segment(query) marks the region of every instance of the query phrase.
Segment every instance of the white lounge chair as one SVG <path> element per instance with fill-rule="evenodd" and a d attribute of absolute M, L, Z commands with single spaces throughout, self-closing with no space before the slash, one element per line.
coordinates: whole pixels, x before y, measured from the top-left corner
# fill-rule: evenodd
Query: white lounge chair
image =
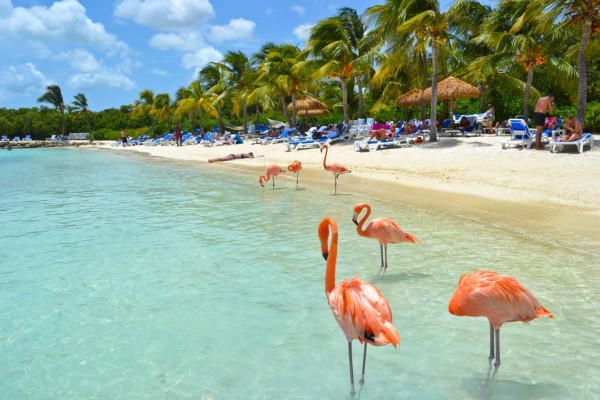
<path fill-rule="evenodd" d="M 511 133 L 511 138 L 507 140 L 503 140 L 501 143 L 503 149 L 507 149 L 512 145 L 526 147 L 530 149 L 535 132 L 529 129 L 529 128 L 523 119 L 509 119 L 509 125 Z"/>
<path fill-rule="evenodd" d="M 591 133 L 583 133 L 582 138 L 574 141 L 563 141 L 559 138 L 550 142 L 551 148 L 551 152 L 556 152 L 566 146 L 576 146 L 579 153 L 583 153 L 584 146 L 589 145 L 591 150 L 593 148 L 594 138 Z"/>

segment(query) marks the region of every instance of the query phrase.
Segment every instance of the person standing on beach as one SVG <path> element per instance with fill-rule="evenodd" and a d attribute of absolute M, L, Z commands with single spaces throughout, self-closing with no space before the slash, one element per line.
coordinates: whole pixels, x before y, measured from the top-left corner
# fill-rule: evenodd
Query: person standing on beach
<path fill-rule="evenodd" d="M 122 128 L 121 131 L 121 137 L 122 145 L 123 147 L 127 146 L 127 138 L 125 128 Z"/>
<path fill-rule="evenodd" d="M 181 126 L 180 121 L 178 121 L 175 126 L 175 138 L 177 147 L 181 146 L 182 144 L 182 130 Z"/>
<path fill-rule="evenodd" d="M 549 93 L 547 96 L 539 98 L 537 102 L 535 107 L 534 118 L 535 123 L 537 132 L 536 137 L 536 150 L 542 150 L 541 139 L 542 133 L 544 129 L 545 121 L 548 111 L 553 111 L 555 106 L 551 103 L 555 98 L 554 93 Z"/>
<path fill-rule="evenodd" d="M 485 116 L 487 119 L 487 125 L 488 133 L 493 133 L 493 124 L 495 117 L 494 113 L 495 113 L 494 107 L 493 107 L 492 103 L 488 103 L 488 109 L 485 114 Z"/>

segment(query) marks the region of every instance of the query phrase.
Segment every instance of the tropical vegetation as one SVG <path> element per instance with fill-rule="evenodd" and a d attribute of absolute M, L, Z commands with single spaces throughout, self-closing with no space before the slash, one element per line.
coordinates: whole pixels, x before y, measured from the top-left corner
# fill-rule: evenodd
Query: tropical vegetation
<path fill-rule="evenodd" d="M 588 130 L 600 130 L 600 0 L 500 0 L 492 7 L 475 0 L 455 0 L 444 10 L 437 0 L 387 0 L 359 15 L 355 9 L 341 8 L 336 14 L 315 23 L 303 48 L 289 44 L 266 43 L 254 55 L 231 50 L 218 62 L 211 62 L 200 70 L 196 79 L 178 90 L 174 97 L 166 93 L 155 94 L 151 89 L 142 90 L 131 105 L 95 112 L 89 111 L 85 94 L 77 94 L 71 106 L 65 105 L 59 86 L 51 84 L 39 99 L 40 107 L 14 110 L 0 109 L 0 132 L 43 137 L 58 131 L 93 131 L 97 139 L 117 137 L 119 128 L 126 127 L 133 134 L 155 135 L 172 129 L 175 120 L 181 120 L 185 130 L 211 129 L 218 124 L 221 130 L 236 127 L 246 132 L 250 124 L 275 119 L 294 125 L 299 122 L 296 118 L 295 100 L 308 96 L 321 100 L 332 113 L 327 116 L 311 118 L 309 122 L 324 123 L 352 120 L 369 116 L 381 121 L 411 118 L 431 118 L 432 122 L 439 121 L 455 110 L 460 113 L 483 112 L 488 101 L 495 105 L 498 121 L 521 114 L 528 118 L 538 97 L 550 92 L 555 92 L 558 116 L 575 115 Z M 437 97 L 437 83 L 449 76 L 454 76 L 480 88 L 480 98 L 460 100 L 455 105 Z M 395 107 L 395 98 L 413 89 L 421 91 L 431 86 L 431 99 L 410 107 Z M 437 140 L 434 129 L 430 138 Z"/>

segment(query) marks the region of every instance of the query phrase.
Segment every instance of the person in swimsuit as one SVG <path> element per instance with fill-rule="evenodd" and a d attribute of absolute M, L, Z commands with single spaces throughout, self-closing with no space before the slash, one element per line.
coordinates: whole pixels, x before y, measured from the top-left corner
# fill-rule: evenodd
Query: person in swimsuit
<path fill-rule="evenodd" d="M 581 139 L 582 127 L 579 121 L 574 120 L 573 116 L 569 116 L 566 120 L 564 127 L 564 133 L 561 140 L 564 141 L 573 141 Z"/>
<path fill-rule="evenodd" d="M 391 139 L 395 134 L 396 128 L 396 124 L 391 124 L 389 130 L 385 129 L 380 129 L 372 130 L 371 133 L 369 140 L 373 140 L 375 138 L 378 140 L 382 140 Z"/>
<path fill-rule="evenodd" d="M 535 109 L 534 116 L 534 120 L 537 132 L 536 137 L 536 149 L 541 151 L 542 147 L 541 142 L 542 132 L 543 132 L 548 111 L 554 111 L 554 106 L 552 103 L 555 98 L 554 93 L 549 93 L 547 96 L 539 98 L 536 104 Z"/>
<path fill-rule="evenodd" d="M 232 154 L 226 156 L 217 158 L 209 159 L 208 162 L 211 163 L 219 161 L 227 161 L 237 159 L 254 158 L 254 156 L 252 152 L 248 153 Z"/>

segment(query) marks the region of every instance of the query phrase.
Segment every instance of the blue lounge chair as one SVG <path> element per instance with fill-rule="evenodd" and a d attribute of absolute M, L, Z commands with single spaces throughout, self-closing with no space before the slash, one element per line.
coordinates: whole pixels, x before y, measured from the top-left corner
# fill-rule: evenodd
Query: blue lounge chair
<path fill-rule="evenodd" d="M 260 144 L 266 145 L 271 143 L 272 144 L 284 142 L 288 140 L 288 136 L 295 130 L 292 128 L 285 128 L 281 133 L 279 137 L 267 137 L 262 139 L 258 139 L 257 142 Z"/>
<path fill-rule="evenodd" d="M 29 142 L 32 141 L 31 135 L 26 135 L 24 139 L 22 140 L 27 141 Z"/>
<path fill-rule="evenodd" d="M 14 136 L 13 139 L 13 141 L 21 141 L 21 140 L 20 136 Z"/>
<path fill-rule="evenodd" d="M 593 148 L 594 140 L 594 136 L 590 133 L 583 133 L 581 139 L 573 141 L 563 141 L 559 138 L 555 139 L 550 142 L 551 147 L 550 149 L 552 153 L 556 152 L 566 146 L 576 146 L 579 154 L 583 153 L 584 146 L 589 145 L 591 150 Z"/>
<path fill-rule="evenodd" d="M 530 130 L 528 126 L 523 119 L 509 119 L 509 126 L 511 133 L 511 138 L 507 140 L 501 142 L 503 149 L 508 149 L 511 145 L 518 146 L 526 147 L 529 149 L 531 148 L 532 140 L 535 136 L 535 131 Z"/>
<path fill-rule="evenodd" d="M 1 141 L 6 142 L 10 141 L 9 140 L 9 139 L 6 135 L 2 135 L 2 137 Z"/>

